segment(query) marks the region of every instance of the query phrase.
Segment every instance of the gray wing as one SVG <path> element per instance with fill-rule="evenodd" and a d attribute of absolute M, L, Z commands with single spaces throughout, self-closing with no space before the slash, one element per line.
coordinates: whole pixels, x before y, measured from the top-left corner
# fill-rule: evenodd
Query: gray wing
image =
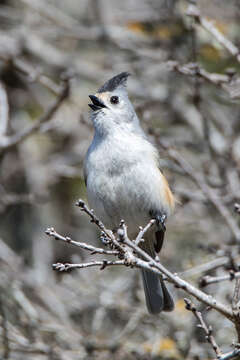
<path fill-rule="evenodd" d="M 87 158 L 88 153 L 87 152 L 85 159 L 84 158 L 83 169 L 84 180 L 86 187 L 87 185 L 88 172 L 86 164 Z"/>

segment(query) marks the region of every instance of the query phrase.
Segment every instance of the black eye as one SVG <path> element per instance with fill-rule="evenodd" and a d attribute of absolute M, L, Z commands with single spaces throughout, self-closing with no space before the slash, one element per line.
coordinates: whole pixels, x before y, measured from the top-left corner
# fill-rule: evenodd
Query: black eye
<path fill-rule="evenodd" d="M 119 97 L 117 96 L 113 96 L 110 98 L 110 102 L 113 104 L 118 104 L 119 102 Z"/>

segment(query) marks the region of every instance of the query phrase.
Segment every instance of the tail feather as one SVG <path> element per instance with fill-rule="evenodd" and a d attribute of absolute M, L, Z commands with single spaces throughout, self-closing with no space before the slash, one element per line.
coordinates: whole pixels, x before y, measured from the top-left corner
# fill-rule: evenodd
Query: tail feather
<path fill-rule="evenodd" d="M 174 310 L 174 303 L 173 299 L 168 290 L 163 280 L 161 278 L 160 282 L 162 290 L 164 297 L 164 302 L 163 311 L 170 312 Z"/>
<path fill-rule="evenodd" d="M 142 272 L 143 286 L 145 294 L 147 308 L 150 314 L 157 314 L 163 311 L 172 311 L 174 308 L 174 302 L 164 282 L 160 276 L 148 270 L 142 269 L 141 272 Z M 142 245 L 143 250 L 147 252 L 151 257 L 155 258 L 155 250 L 153 246 L 153 242 L 146 239 Z"/>
<path fill-rule="evenodd" d="M 142 274 L 143 284 L 145 295 L 147 308 L 150 314 L 156 314 L 160 312 L 164 309 L 164 296 L 163 292 L 162 287 L 159 280 L 159 276 L 147 270 L 142 270 Z"/>

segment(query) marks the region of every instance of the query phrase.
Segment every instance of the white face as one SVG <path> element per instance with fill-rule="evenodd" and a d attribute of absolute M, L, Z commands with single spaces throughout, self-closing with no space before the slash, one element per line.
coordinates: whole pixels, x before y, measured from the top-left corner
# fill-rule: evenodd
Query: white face
<path fill-rule="evenodd" d="M 102 105 L 96 108 L 92 114 L 92 118 L 95 128 L 102 133 L 110 132 L 121 129 L 128 129 L 133 126 L 137 118 L 134 110 L 128 98 L 125 88 L 120 87 L 112 92 L 95 93 L 97 94 L 93 95 L 97 98 L 91 97 L 94 105 L 94 101 L 99 100 Z"/>
<path fill-rule="evenodd" d="M 118 90 L 111 93 L 109 92 L 100 93 L 96 93 L 95 95 L 99 100 L 103 102 L 106 107 L 102 110 L 106 110 L 106 114 L 107 114 L 107 110 L 109 110 L 113 113 L 119 114 L 120 113 L 125 111 L 129 106 L 129 101 L 127 95 L 125 91 Z"/>

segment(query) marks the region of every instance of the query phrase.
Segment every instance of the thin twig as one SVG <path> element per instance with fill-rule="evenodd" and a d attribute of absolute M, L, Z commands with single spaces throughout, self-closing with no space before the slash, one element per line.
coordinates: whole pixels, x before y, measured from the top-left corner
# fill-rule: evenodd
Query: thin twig
<path fill-rule="evenodd" d="M 185 298 L 184 300 L 186 305 L 186 309 L 192 312 L 193 314 L 199 322 L 200 323 L 198 326 L 203 329 L 206 335 L 205 337 L 206 339 L 211 345 L 213 349 L 217 356 L 217 359 L 220 359 L 222 355 L 222 352 L 217 344 L 215 339 L 212 333 L 212 327 L 207 325 L 203 319 L 201 312 L 197 310 L 195 305 L 188 299 Z"/>
<path fill-rule="evenodd" d="M 59 272 L 72 270 L 73 269 L 84 269 L 90 267 L 96 267 L 94 266 L 100 267 L 100 270 L 102 270 L 108 266 L 122 265 L 126 265 L 124 260 L 113 261 L 107 260 L 104 260 L 100 261 L 96 261 L 85 263 L 78 264 L 64 263 L 66 264 L 61 263 L 57 263 L 52 265 L 52 266 L 54 270 L 58 270 Z"/>
<path fill-rule="evenodd" d="M 101 248 L 97 248 L 93 246 L 82 242 L 78 242 L 73 240 L 69 237 L 65 237 L 56 232 L 53 227 L 49 227 L 51 228 L 47 228 L 45 232 L 48 236 L 52 237 L 56 240 L 59 240 L 70 244 L 74 246 L 80 247 L 82 249 L 86 250 L 91 251 L 91 255 L 96 254 L 115 255 L 119 254 L 118 253 L 117 251 L 111 250 L 106 250 Z"/>
<path fill-rule="evenodd" d="M 151 219 L 147 225 L 143 228 L 141 228 L 135 240 L 135 244 L 138 245 L 142 241 L 143 237 L 148 230 L 153 226 L 156 221 L 155 219 Z"/>
<path fill-rule="evenodd" d="M 80 199 L 76 202 L 76 206 L 80 207 L 81 211 L 85 212 L 91 218 L 91 222 L 95 223 L 100 230 L 106 235 L 106 237 L 110 239 L 112 243 L 122 254 L 126 253 L 126 249 L 118 242 L 112 232 L 112 231 L 109 230 L 105 228 L 104 224 L 97 218 L 93 211 L 88 208 L 85 203 L 82 199 Z"/>

